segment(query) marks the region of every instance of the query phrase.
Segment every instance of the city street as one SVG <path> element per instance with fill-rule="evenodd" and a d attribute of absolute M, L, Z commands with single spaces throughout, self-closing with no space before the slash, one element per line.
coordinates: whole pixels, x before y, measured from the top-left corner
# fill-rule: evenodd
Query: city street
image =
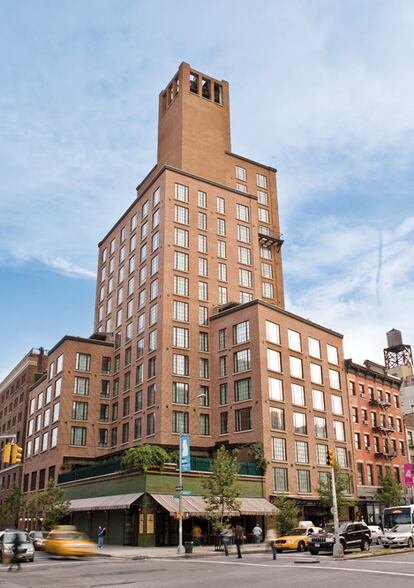
<path fill-rule="evenodd" d="M 363 584 L 365 588 L 386 588 L 392 584 L 401 588 L 412 586 L 414 579 L 414 553 L 397 553 L 384 557 L 337 561 L 328 556 L 319 557 L 319 563 L 307 563 L 310 557 L 306 554 L 284 554 L 274 563 L 269 553 L 248 554 L 239 561 L 233 552 L 229 558 L 219 557 L 184 559 L 179 558 L 139 560 L 109 558 L 84 561 L 71 561 L 49 560 L 38 557 L 34 563 L 24 565 L 20 573 L 8 573 L 3 566 L 0 572 L 0 587 L 14 588 L 20 587 L 29 588 L 77 588 L 124 587 L 161 588 L 174 586 L 182 588 L 204 588 L 224 584 L 229 586 L 250 587 L 255 584 L 265 588 L 277 587 L 301 588 L 305 585 L 333 585 L 337 588 L 346 588 L 352 584 Z"/>

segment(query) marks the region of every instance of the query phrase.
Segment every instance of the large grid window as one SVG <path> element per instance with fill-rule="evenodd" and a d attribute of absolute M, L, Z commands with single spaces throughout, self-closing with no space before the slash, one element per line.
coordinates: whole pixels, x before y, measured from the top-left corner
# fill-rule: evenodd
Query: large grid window
<path fill-rule="evenodd" d="M 245 168 L 239 166 L 235 166 L 236 178 L 241 180 L 245 182 L 247 181 L 247 172 Z"/>
<path fill-rule="evenodd" d="M 189 231 L 184 229 L 179 228 L 175 228 L 174 231 L 174 244 L 180 247 L 187 248 L 189 247 Z"/>
<path fill-rule="evenodd" d="M 245 401 L 251 399 L 251 379 L 249 378 L 239 380 L 234 381 L 234 388 L 235 402 Z"/>
<path fill-rule="evenodd" d="M 228 404 L 228 387 L 227 383 L 222 383 L 221 385 L 220 383 L 219 392 L 220 396 L 219 397 L 220 405 L 224 405 Z"/>
<path fill-rule="evenodd" d="M 267 177 L 261 174 L 257 173 L 256 176 L 256 182 L 258 187 L 267 189 Z"/>
<path fill-rule="evenodd" d="M 218 240 L 217 245 L 217 257 L 219 258 L 226 259 L 226 242 L 221 240 Z"/>
<path fill-rule="evenodd" d="M 198 272 L 200 276 L 207 277 L 208 275 L 208 260 L 205 258 L 200 258 L 202 257 L 198 258 Z"/>
<path fill-rule="evenodd" d="M 224 219 L 219 218 L 218 220 L 217 218 L 217 234 L 221 236 L 225 236 L 226 234 L 226 223 Z"/>
<path fill-rule="evenodd" d="M 199 212 L 198 215 L 198 228 L 201 230 L 207 230 L 207 214 L 202 212 Z"/>
<path fill-rule="evenodd" d="M 263 297 L 268 298 L 273 298 L 274 296 L 273 284 L 266 282 L 262 282 L 262 291 Z"/>
<path fill-rule="evenodd" d="M 176 183 L 175 186 L 175 199 L 184 202 L 188 202 L 189 200 L 189 191 L 188 186 L 183 185 Z"/>
<path fill-rule="evenodd" d="M 189 345 L 189 330 L 185 328 L 177 327 L 173 327 L 173 346 L 185 349 L 187 349 Z"/>
<path fill-rule="evenodd" d="M 174 254 L 174 269 L 179 271 L 188 272 L 189 270 L 189 255 L 185 253 L 175 251 Z"/>
<path fill-rule="evenodd" d="M 207 236 L 205 235 L 198 235 L 198 252 L 203 253 L 207 253 Z"/>
<path fill-rule="evenodd" d="M 90 371 L 91 358 L 90 354 L 80 353 L 76 353 L 76 360 L 75 369 L 79 371 L 83 371 L 88 372 Z"/>
<path fill-rule="evenodd" d="M 320 438 L 327 438 L 327 428 L 326 419 L 322 417 L 314 417 L 314 427 L 315 437 Z"/>
<path fill-rule="evenodd" d="M 290 375 L 293 377 L 302 379 L 303 377 L 303 368 L 302 361 L 301 359 L 296 357 L 291 356 L 289 357 L 290 369 Z"/>
<path fill-rule="evenodd" d="M 177 382 L 173 382 L 173 403 L 178 404 L 189 404 L 189 387 L 188 383 Z"/>
<path fill-rule="evenodd" d="M 250 340 L 249 327 L 249 321 L 244 321 L 233 326 L 233 344 L 236 345 L 242 344 L 247 342 Z"/>
<path fill-rule="evenodd" d="M 344 414 L 343 409 L 343 402 L 342 397 L 336 395 L 332 395 L 331 397 L 332 409 L 332 413 L 338 415 L 342 415 Z"/>
<path fill-rule="evenodd" d="M 263 190 L 257 190 L 257 193 L 258 201 L 260 204 L 268 206 L 268 197 L 267 193 L 262 191 Z"/>
<path fill-rule="evenodd" d="M 275 430 L 285 430 L 285 415 L 284 410 L 279 408 L 272 407 L 270 408 L 271 424 L 271 428 Z"/>
<path fill-rule="evenodd" d="M 203 301 L 207 301 L 208 299 L 208 284 L 205 282 L 199 281 L 198 284 L 198 288 L 199 300 Z"/>
<path fill-rule="evenodd" d="M 189 433 L 189 412 L 173 411 L 172 416 L 172 433 Z"/>
<path fill-rule="evenodd" d="M 347 452 L 346 448 L 340 447 L 336 447 L 335 450 L 335 455 L 336 461 L 339 467 L 342 468 L 348 468 Z"/>
<path fill-rule="evenodd" d="M 249 208 L 246 206 L 241 204 L 237 204 L 236 207 L 236 216 L 237 220 L 240 220 L 245 222 L 249 222 Z"/>
<path fill-rule="evenodd" d="M 280 352 L 275 350 L 269 349 L 267 349 L 267 366 L 269 370 L 277 372 L 281 372 L 282 371 L 281 366 L 281 356 Z"/>
<path fill-rule="evenodd" d="M 188 376 L 189 372 L 189 357 L 185 355 L 177 354 L 173 354 L 173 374 L 178 375 L 184 376 Z"/>
<path fill-rule="evenodd" d="M 307 470 L 297 470 L 297 484 L 298 492 L 301 493 L 311 493 L 310 472 Z"/>
<path fill-rule="evenodd" d="M 280 344 L 280 330 L 279 325 L 274 323 L 270 321 L 266 321 L 265 325 L 266 327 L 266 340 L 274 344 Z"/>
<path fill-rule="evenodd" d="M 273 468 L 274 488 L 276 492 L 288 492 L 288 470 L 285 468 Z"/>
<path fill-rule="evenodd" d="M 286 440 L 283 438 L 272 438 L 272 459 L 278 461 L 286 461 L 287 459 L 286 444 Z"/>
<path fill-rule="evenodd" d="M 225 200 L 223 197 L 219 197 L 219 195 L 216 199 L 216 212 L 220 214 L 225 214 Z"/>
<path fill-rule="evenodd" d="M 264 262 L 261 262 L 261 273 L 262 277 L 269 279 L 272 279 L 273 277 L 273 272 L 272 265 L 268 263 Z"/>
<path fill-rule="evenodd" d="M 269 396 L 270 400 L 283 401 L 284 397 L 283 392 L 283 383 L 281 380 L 274 378 L 270 377 L 268 378 L 269 390 Z"/>
<path fill-rule="evenodd" d="M 249 248 L 242 246 L 238 246 L 238 262 L 245 265 L 251 265 L 251 251 Z"/>
<path fill-rule="evenodd" d="M 87 432 L 87 431 L 86 427 L 72 427 L 71 430 L 71 445 L 76 446 L 86 446 Z"/>
<path fill-rule="evenodd" d="M 269 223 L 269 214 L 268 210 L 258 207 L 258 217 L 260 222 Z"/>
<path fill-rule="evenodd" d="M 181 296 L 183 296 L 188 297 L 189 293 L 189 279 L 185 277 L 181 276 L 174 276 L 174 294 Z"/>
<path fill-rule="evenodd" d="M 306 435 L 307 433 L 307 426 L 306 415 L 303 413 L 294 412 L 293 415 L 294 433 L 297 434 Z"/>
<path fill-rule="evenodd" d="M 238 224 L 237 227 L 237 237 L 238 241 L 249 244 L 251 242 L 250 237 L 250 230 L 248 226 Z"/>
<path fill-rule="evenodd" d="M 74 380 L 74 393 L 78 395 L 87 396 L 89 395 L 89 378 L 81 377 L 75 377 Z"/>
<path fill-rule="evenodd" d="M 252 271 L 240 268 L 239 269 L 239 285 L 242 287 L 252 288 Z"/>
<path fill-rule="evenodd" d="M 237 432 L 242 431 L 251 430 L 252 426 L 251 419 L 251 408 L 244 408 L 235 411 L 235 423 Z"/>
<path fill-rule="evenodd" d="M 244 349 L 235 353 L 234 354 L 234 372 L 237 373 L 249 370 L 250 368 L 250 349 Z"/>
<path fill-rule="evenodd" d="M 295 446 L 296 462 L 305 464 L 309 463 L 309 456 L 308 443 L 303 441 L 295 441 Z"/>
<path fill-rule="evenodd" d="M 202 191 L 198 191 L 198 206 L 201 208 L 207 208 L 207 196 L 206 192 Z"/>
<path fill-rule="evenodd" d="M 223 263 L 219 263 L 218 266 L 218 280 L 226 282 L 227 280 L 227 265 Z"/>
<path fill-rule="evenodd" d="M 79 420 L 86 421 L 88 418 L 88 404 L 89 403 L 85 402 L 74 401 L 72 404 L 72 419 L 75 420 Z"/>
<path fill-rule="evenodd" d="M 317 444 L 316 447 L 317 459 L 317 463 L 319 466 L 323 466 L 327 465 L 327 456 L 328 448 L 326 445 L 322 444 Z"/>
<path fill-rule="evenodd" d="M 227 304 L 228 300 L 228 291 L 226 287 L 219 286 L 218 289 L 218 301 L 219 305 L 222 305 Z"/>
<path fill-rule="evenodd" d="M 205 436 L 209 436 L 210 434 L 210 418 L 209 414 L 206 414 L 202 413 L 201 415 L 200 413 L 199 421 L 200 435 Z"/>
<path fill-rule="evenodd" d="M 173 304 L 173 316 L 174 320 L 184 322 L 188 322 L 189 318 L 189 306 L 187 302 L 174 301 Z"/>
<path fill-rule="evenodd" d="M 291 384 L 292 402 L 292 404 L 299 406 L 304 406 L 306 405 L 305 398 L 305 391 L 303 386 L 296 384 Z"/>

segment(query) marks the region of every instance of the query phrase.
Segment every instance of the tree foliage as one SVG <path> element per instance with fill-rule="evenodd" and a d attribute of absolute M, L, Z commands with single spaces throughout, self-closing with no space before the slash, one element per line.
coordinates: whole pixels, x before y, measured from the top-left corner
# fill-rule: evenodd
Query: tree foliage
<path fill-rule="evenodd" d="M 63 490 L 56 485 L 53 479 L 49 479 L 46 489 L 40 492 L 29 500 L 27 504 L 27 509 L 28 513 L 31 518 L 41 522 L 41 526 L 46 530 L 50 530 L 69 514 L 69 502 L 65 499 Z"/>
<path fill-rule="evenodd" d="M 156 445 L 144 444 L 139 446 L 128 449 L 123 456 L 121 462 L 123 467 L 128 470 L 138 468 L 145 472 L 152 466 L 158 466 L 161 470 L 170 459 L 170 455 L 166 450 Z"/>
<path fill-rule="evenodd" d="M 275 505 L 277 506 L 278 510 L 275 516 L 275 520 L 278 531 L 281 536 L 285 535 L 288 531 L 296 526 L 298 522 L 299 518 L 299 514 L 300 510 L 295 501 L 284 496 L 280 496 L 275 499 Z"/>
<path fill-rule="evenodd" d="M 340 519 L 347 518 L 347 511 L 348 507 L 353 505 L 353 501 L 346 498 L 345 496 L 349 490 L 349 475 L 342 472 L 336 462 L 334 466 L 336 494 L 337 499 L 338 515 Z M 319 487 L 320 503 L 329 508 L 333 507 L 332 487 L 331 478 L 326 482 L 320 480 Z"/>
<path fill-rule="evenodd" d="M 17 527 L 20 514 L 24 509 L 25 502 L 23 493 L 19 487 L 15 485 L 13 485 L 4 496 L 0 505 L 0 528 L 9 527 Z"/>
<path fill-rule="evenodd" d="M 391 471 L 391 469 L 387 467 L 385 476 L 381 479 L 381 483 L 379 488 L 376 493 L 376 497 L 385 507 L 392 506 L 396 506 L 402 504 L 404 501 L 404 493 L 398 481 Z"/>
<path fill-rule="evenodd" d="M 249 449 L 249 453 L 253 456 L 257 469 L 261 471 L 265 475 L 267 468 L 267 462 L 264 455 L 264 448 L 262 443 L 258 442 L 252 444 Z"/>
<path fill-rule="evenodd" d="M 212 465 L 212 474 L 206 478 L 203 484 L 205 492 L 204 497 L 207 504 L 206 513 L 206 517 L 211 521 L 214 528 L 219 531 L 222 529 L 230 512 L 239 511 L 240 507 L 240 502 L 236 499 L 240 496 L 241 490 L 238 480 L 239 476 L 239 464 L 237 458 L 237 452 L 228 452 L 224 446 L 220 446 Z"/>

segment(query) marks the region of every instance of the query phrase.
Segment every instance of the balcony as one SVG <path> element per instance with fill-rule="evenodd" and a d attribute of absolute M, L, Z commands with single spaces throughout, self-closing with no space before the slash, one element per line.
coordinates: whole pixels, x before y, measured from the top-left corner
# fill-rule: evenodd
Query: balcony
<path fill-rule="evenodd" d="M 376 451 L 375 453 L 375 457 L 390 460 L 395 459 L 393 458 L 397 457 L 397 453 L 394 451 L 389 451 L 383 450 L 385 451 Z"/>
<path fill-rule="evenodd" d="M 390 402 L 377 399 L 370 399 L 368 403 L 372 406 L 378 407 L 384 410 L 392 406 Z"/>
<path fill-rule="evenodd" d="M 379 425 L 381 426 L 374 425 L 373 424 L 372 429 L 374 433 L 379 433 L 386 434 L 386 435 L 390 433 L 395 432 L 395 428 L 393 427 L 385 426 Z"/>
<path fill-rule="evenodd" d="M 279 235 L 259 233 L 258 236 L 260 244 L 266 247 L 270 247 L 275 246 L 279 252 L 284 242 L 284 239 L 282 239 L 282 235 L 280 233 Z"/>

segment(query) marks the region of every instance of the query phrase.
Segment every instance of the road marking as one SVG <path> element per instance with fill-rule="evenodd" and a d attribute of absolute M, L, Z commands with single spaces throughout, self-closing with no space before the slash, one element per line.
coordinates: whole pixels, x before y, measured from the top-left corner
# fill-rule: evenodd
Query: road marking
<path fill-rule="evenodd" d="M 363 573 L 384 575 L 408 577 L 414 578 L 414 573 L 410 573 L 387 571 L 358 568 L 348 568 L 337 566 L 321 566 L 316 567 L 313 565 L 301 564 L 299 569 L 323 570 L 326 571 L 332 570 L 339 571 L 345 571 Z M 255 567 L 267 567 L 274 568 L 279 567 L 294 568 L 298 569 L 298 565 L 284 564 L 278 566 L 278 563 L 268 564 L 263 564 L 246 562 L 226 561 L 215 561 L 214 563 L 225 565 L 252 566 Z M 189 561 L 197 561 L 203 563 L 209 563 L 211 560 L 192 559 Z M 176 562 L 177 560 L 167 560 Z"/>

